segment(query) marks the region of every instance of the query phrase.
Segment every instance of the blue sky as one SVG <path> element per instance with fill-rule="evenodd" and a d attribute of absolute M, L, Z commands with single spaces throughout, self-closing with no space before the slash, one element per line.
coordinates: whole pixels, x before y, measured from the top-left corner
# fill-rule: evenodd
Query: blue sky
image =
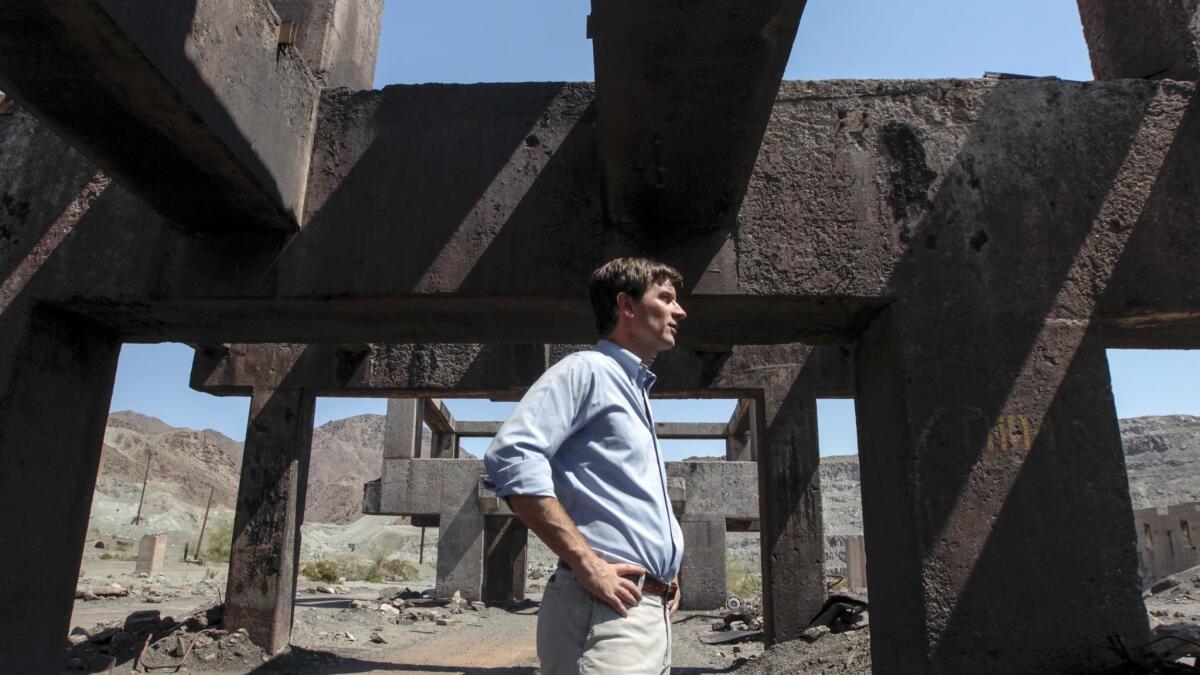
<path fill-rule="evenodd" d="M 809 0 L 784 77 L 791 79 L 973 77 L 992 71 L 1088 80 L 1091 73 L 1075 2 L 1067 0 L 1017 0 L 988 4 L 943 0 L 892 2 L 857 0 Z M 432 82 L 587 81 L 593 80 L 591 44 L 584 36 L 589 0 L 426 1 L 387 0 L 375 85 Z M 244 437 L 249 399 L 212 397 L 187 388 L 191 350 L 181 345 L 128 345 L 122 351 L 112 410 L 134 409 L 177 426 L 216 429 L 240 441 Z M 1200 414 L 1200 352 L 1109 351 L 1118 415 Z M 819 420 L 822 454 L 845 454 L 857 451 L 851 401 L 820 401 Z M 663 421 L 711 421 L 728 419 L 732 401 L 656 401 L 656 416 Z M 384 400 L 321 398 L 317 407 L 317 424 L 355 414 L 385 412 Z M 480 401 L 450 401 L 451 410 L 460 419 L 501 419 L 513 405 Z M 693 454 L 722 454 L 721 442 L 663 442 L 669 460 Z M 475 452 L 485 440 L 465 443 Z"/>

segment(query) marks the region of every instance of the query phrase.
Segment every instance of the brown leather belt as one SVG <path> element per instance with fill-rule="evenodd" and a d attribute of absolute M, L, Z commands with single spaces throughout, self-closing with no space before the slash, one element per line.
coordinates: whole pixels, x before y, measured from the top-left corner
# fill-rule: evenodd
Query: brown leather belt
<path fill-rule="evenodd" d="M 678 591 L 678 586 L 675 582 L 667 583 L 645 575 L 626 575 L 622 577 L 629 580 L 636 585 L 639 585 L 643 593 L 649 593 L 657 595 L 661 597 L 668 602 L 673 600 Z M 563 568 L 569 570 L 572 568 L 560 559 L 558 565 Z"/>

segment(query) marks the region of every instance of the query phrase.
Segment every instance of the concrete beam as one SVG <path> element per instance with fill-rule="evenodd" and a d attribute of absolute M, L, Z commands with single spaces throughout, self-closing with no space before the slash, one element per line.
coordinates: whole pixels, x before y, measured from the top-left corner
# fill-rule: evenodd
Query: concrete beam
<path fill-rule="evenodd" d="M 725 439 L 727 431 L 727 425 L 723 423 L 683 423 L 661 422 L 655 424 L 657 436 L 661 439 Z M 494 436 L 503 424 L 503 421 L 462 421 L 456 423 L 454 429 L 456 434 L 461 437 L 487 437 Z"/>
<path fill-rule="evenodd" d="M 593 348 L 589 345 L 371 344 L 358 345 L 238 344 L 197 349 L 190 378 L 191 388 L 218 396 L 246 396 L 256 387 L 273 387 L 284 381 L 302 382 L 320 395 L 365 395 L 398 398 L 446 396 L 467 397 L 495 397 L 502 394 L 516 401 L 551 364 L 576 351 Z M 721 348 L 726 351 L 698 351 L 682 346 L 660 356 L 653 368 L 658 377 L 654 392 L 657 398 L 725 395 L 731 397 L 762 388 L 753 369 L 763 366 L 761 356 L 770 356 L 772 347 L 751 345 Z M 828 362 L 841 362 L 840 347 L 817 347 L 817 385 L 836 396 L 846 388 L 838 378 L 826 378 Z M 726 432 L 713 426 L 677 427 L 669 423 L 658 430 L 668 436 L 722 438 Z M 460 436 L 486 436 L 495 434 L 495 422 L 454 421 L 453 430 Z"/>
<path fill-rule="evenodd" d="M 771 0 L 749 3 L 732 0 L 706 0 L 684 3 L 649 3 L 636 0 L 593 0 L 587 29 L 594 45 L 599 150 L 604 173 L 606 219 L 621 230 L 652 240 L 682 231 L 704 231 L 733 226 L 753 167 L 805 4 L 804 0 Z"/>
<path fill-rule="evenodd" d="M 1077 0 L 1091 59 L 1093 73 L 1097 80 L 1137 78 L 1185 80 L 1200 80 L 1200 7 L 1194 0 L 1158 0 L 1139 2 L 1116 0 Z"/>
<path fill-rule="evenodd" d="M 684 269 L 689 317 L 684 334 L 696 346 L 747 343 L 852 341 L 879 311 L 928 274 L 954 271 L 952 287 L 985 278 L 1009 304 L 1017 301 L 1031 283 L 1092 289 L 1109 344 L 1124 347 L 1188 347 L 1200 338 L 1200 243 L 1184 226 L 1200 209 L 1200 194 L 1183 187 L 1200 181 L 1200 143 L 1192 84 L 1158 81 L 1092 83 L 949 81 L 784 83 L 734 232 L 681 238 L 657 255 Z M 406 341 L 581 343 L 595 338 L 584 292 L 590 270 L 613 255 L 647 250 L 600 223 L 589 88 L 583 85 L 488 85 L 398 88 L 354 94 L 326 94 L 312 180 L 311 222 L 284 247 L 241 236 L 193 238 L 172 232 L 127 193 L 115 188 L 75 215 L 83 222 L 26 281 L 25 294 L 93 318 L 132 341 L 287 342 Z M 10 223 L 25 246 L 39 241 L 75 197 L 68 179 L 96 168 L 48 143 L 21 111 L 0 119 L 6 162 L 0 166 L 0 186 L 29 212 Z M 1058 274 L 1070 251 L 1095 251 L 1094 260 L 1067 278 Z M 999 275 L 1018 264 L 1029 276 Z"/>
<path fill-rule="evenodd" d="M 294 22 L 297 31 L 295 46 L 320 84 L 326 88 L 344 87 L 354 90 L 372 90 L 381 28 L 384 0 L 269 0 L 283 22 Z"/>
<path fill-rule="evenodd" d="M 299 57 L 278 49 L 279 20 L 266 0 L 230 3 L 219 0 L 172 2 L 99 0 L 9 3 L 0 19 L 0 87 L 52 127 L 120 183 L 189 231 L 210 234 L 225 232 L 296 232 L 304 203 L 317 114 L 319 87 Z"/>

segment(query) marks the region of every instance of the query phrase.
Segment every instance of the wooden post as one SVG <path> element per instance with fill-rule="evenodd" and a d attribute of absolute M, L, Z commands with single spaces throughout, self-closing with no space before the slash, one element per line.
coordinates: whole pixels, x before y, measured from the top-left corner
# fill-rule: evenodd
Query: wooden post
<path fill-rule="evenodd" d="M 134 525 L 140 524 L 140 520 L 144 501 L 144 498 L 148 481 L 148 475 L 153 454 L 153 450 L 149 448 L 146 465 L 142 489 L 137 512 L 133 521 Z"/>
<path fill-rule="evenodd" d="M 201 549 L 203 537 L 206 527 L 208 517 L 211 506 L 215 488 L 210 488 L 210 494 L 206 508 L 205 514 L 203 518 L 198 540 L 195 551 L 195 555 L 197 559 L 201 559 Z"/>

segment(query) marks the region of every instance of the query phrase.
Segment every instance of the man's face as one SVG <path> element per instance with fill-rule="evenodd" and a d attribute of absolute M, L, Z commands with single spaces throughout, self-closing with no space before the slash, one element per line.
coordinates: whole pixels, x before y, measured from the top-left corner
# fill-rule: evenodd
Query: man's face
<path fill-rule="evenodd" d="M 632 313 L 630 327 L 633 336 L 644 351 L 656 353 L 670 349 L 676 345 L 676 335 L 680 322 L 687 316 L 679 302 L 673 284 L 668 280 L 661 282 L 652 283 L 637 301 L 627 297 L 626 302 Z"/>

